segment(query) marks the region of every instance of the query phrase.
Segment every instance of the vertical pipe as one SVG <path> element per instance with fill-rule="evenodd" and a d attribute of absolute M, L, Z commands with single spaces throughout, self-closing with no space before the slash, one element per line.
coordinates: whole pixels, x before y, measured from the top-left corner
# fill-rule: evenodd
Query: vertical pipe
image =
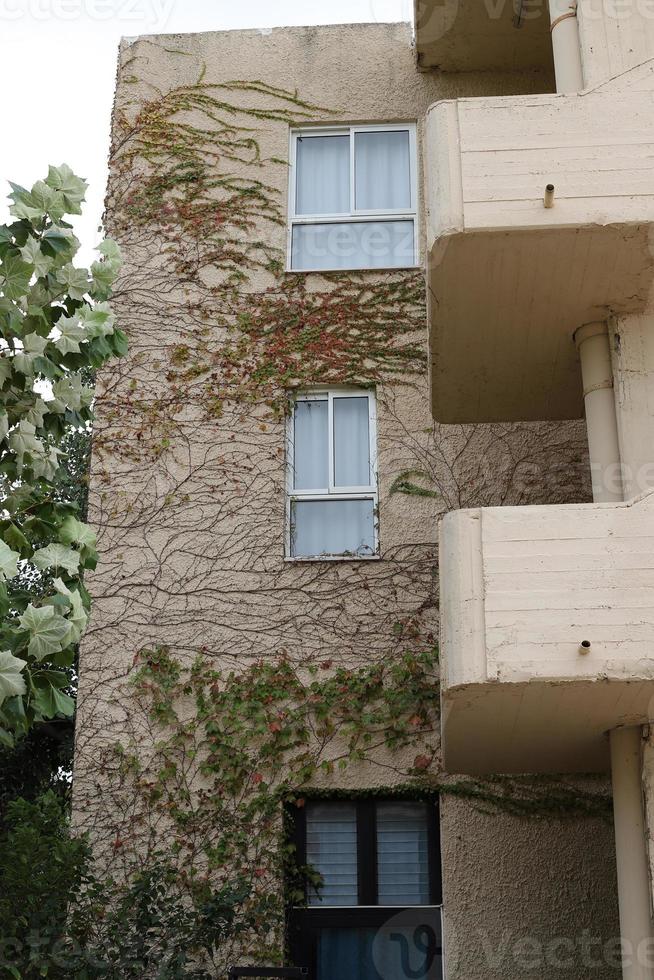
<path fill-rule="evenodd" d="M 552 41 L 557 89 L 558 93 L 571 94 L 583 90 L 583 78 L 579 29 L 577 15 L 577 0 L 549 0 Z"/>
<path fill-rule="evenodd" d="M 651 945 L 652 927 L 650 907 L 650 889 L 643 809 L 641 747 L 641 730 L 638 726 L 613 730 L 610 734 L 611 763 L 621 936 L 623 941 L 623 980 L 654 980 L 654 969 L 646 964 L 651 958 Z"/>
<path fill-rule="evenodd" d="M 609 340 L 608 325 L 604 322 L 585 324 L 576 331 L 574 339 L 580 353 L 594 502 L 617 502 L 623 500 L 623 493 L 617 423 L 613 387 L 613 378 Z"/>

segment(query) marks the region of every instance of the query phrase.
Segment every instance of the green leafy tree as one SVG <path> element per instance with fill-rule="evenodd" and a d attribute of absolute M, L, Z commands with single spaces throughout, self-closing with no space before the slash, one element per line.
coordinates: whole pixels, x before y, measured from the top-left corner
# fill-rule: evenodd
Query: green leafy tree
<path fill-rule="evenodd" d="M 90 600 L 82 582 L 83 571 L 96 566 L 95 533 L 82 521 L 86 497 L 66 489 L 66 460 L 77 438 L 81 446 L 91 424 L 93 391 L 90 374 L 111 358 L 126 353 L 126 337 L 115 325 L 115 317 L 107 301 L 121 262 L 117 244 L 108 238 L 98 247 L 99 257 L 88 270 L 73 264 L 79 245 L 65 216 L 80 214 L 87 185 L 64 165 L 50 168 L 47 178 L 28 190 L 12 184 L 10 213 L 17 220 L 0 228 L 0 478 L 3 496 L 0 533 L 0 744 L 11 747 L 17 737 L 30 731 L 35 723 L 72 716 L 75 704 L 68 689 L 76 648 L 87 622 Z"/>

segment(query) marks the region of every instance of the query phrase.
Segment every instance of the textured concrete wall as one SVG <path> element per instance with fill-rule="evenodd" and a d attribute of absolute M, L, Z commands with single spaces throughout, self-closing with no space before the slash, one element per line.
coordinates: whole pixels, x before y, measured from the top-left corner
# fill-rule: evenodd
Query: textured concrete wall
<path fill-rule="evenodd" d="M 535 820 L 509 820 L 475 812 L 464 802 L 446 805 L 442 825 L 444 874 L 447 977 L 457 980 L 527 980 L 556 980 L 622 976 L 616 940 L 619 933 L 617 922 L 615 871 L 612 836 L 603 823 L 589 819 L 577 825 Z"/>
<path fill-rule="evenodd" d="M 611 344 L 614 380 L 614 388 L 623 483 L 625 500 L 647 493 L 654 485 L 654 344 L 652 327 L 654 316 L 650 299 L 649 310 L 643 314 L 616 318 L 611 323 Z"/>
<path fill-rule="evenodd" d="M 142 154 L 129 155 L 143 123 L 142 105 L 194 83 L 263 82 L 267 91 L 225 91 L 229 105 L 250 99 L 262 110 L 271 103 L 270 87 L 295 91 L 303 101 L 326 108 L 323 118 L 313 109 L 310 121 L 382 122 L 418 120 L 420 134 L 427 107 L 439 98 L 552 90 L 552 78 L 528 74 L 440 76 L 416 72 L 408 25 L 369 25 L 147 38 L 122 45 L 115 116 L 107 226 L 123 245 L 127 262 L 115 303 L 130 338 L 130 356 L 101 379 L 91 490 L 91 520 L 97 525 L 102 562 L 88 584 L 95 598 L 93 623 L 83 645 L 75 781 L 75 820 L 102 844 L 118 836 L 132 801 L 116 801 L 100 757 L 102 746 L 132 733 L 146 754 L 153 732 L 136 718 L 122 686 L 140 649 L 165 643 L 187 661 L 202 651 L 220 665 L 237 666 L 283 650 L 297 662 L 331 659 L 340 663 L 368 663 L 397 651 L 397 620 L 415 620 L 423 638 L 437 629 L 437 521 L 442 511 L 459 506 L 587 499 L 585 439 L 579 424 L 460 427 L 435 427 L 429 415 L 426 373 L 374 371 L 364 357 L 355 374 L 360 381 L 376 380 L 378 401 L 381 561 L 293 564 L 284 561 L 284 421 L 267 410 L 261 394 L 249 403 L 242 394 L 252 380 L 240 361 L 232 376 L 220 360 L 221 347 L 233 341 L 233 325 L 226 314 L 224 256 L 198 262 L 192 248 L 181 261 L 174 229 L 140 225 L 133 214 L 140 175 L 149 173 Z M 577 937 L 588 925 L 605 940 L 616 932 L 611 830 L 587 821 L 522 822 L 504 815 L 481 817 L 468 803 L 443 800 L 443 846 L 448 926 L 458 938 L 449 978 L 582 977 L 579 956 L 571 967 L 530 971 L 512 962 L 493 975 L 483 958 L 478 928 L 495 932 L 500 926 L 547 941 L 561 932 Z M 289 122 L 280 114 L 258 119 L 254 128 L 264 162 L 256 172 L 285 212 Z M 265 290 L 278 290 L 281 274 L 257 263 L 241 288 L 243 309 L 262 305 Z M 426 350 L 423 297 L 397 307 L 397 316 L 417 317 L 417 329 L 407 338 L 396 323 L 399 344 L 412 342 Z M 285 227 L 255 219 L 243 235 L 283 249 Z M 367 276 L 351 277 L 360 304 L 381 283 L 401 281 L 404 274 Z M 380 785 L 380 769 L 350 769 L 336 786 Z M 213 159 L 217 171 L 245 178 L 253 165 L 220 153 Z M 429 495 L 390 493 L 395 479 L 410 469 Z M 324 276 L 307 279 L 307 301 L 340 288 Z M 211 392 L 208 365 L 218 364 L 215 395 L 221 398 L 220 411 L 206 412 Z M 325 383 L 336 375 L 316 369 L 312 382 Z M 196 372 L 177 373 L 180 361 L 199 364 Z M 197 313 L 202 304 L 213 311 L 206 321 Z M 297 280 L 286 276 L 285 288 L 297 290 Z M 385 784 L 400 778 L 385 768 Z M 614 976 L 607 966 L 591 975 Z M 185 121 L 199 123 L 195 109 Z M 167 248 L 179 256 L 171 266 Z"/>

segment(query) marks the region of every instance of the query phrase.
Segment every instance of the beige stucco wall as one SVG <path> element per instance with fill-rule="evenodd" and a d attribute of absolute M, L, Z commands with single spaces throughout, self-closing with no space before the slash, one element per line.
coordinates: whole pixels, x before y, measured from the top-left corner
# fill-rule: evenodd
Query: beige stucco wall
<path fill-rule="evenodd" d="M 243 80 L 296 91 L 303 101 L 331 109 L 330 122 L 418 121 L 420 138 L 426 109 L 439 98 L 551 90 L 552 79 L 534 74 L 440 76 L 416 72 L 408 25 L 360 25 L 149 38 L 123 44 L 114 125 L 114 141 L 107 221 L 125 251 L 126 268 L 114 302 L 130 338 L 130 356 L 101 378 L 91 489 L 91 519 L 98 529 L 101 563 L 88 583 L 95 601 L 92 625 L 83 644 L 75 780 L 75 820 L 100 842 L 114 839 L 130 802 L 119 813 L 100 762 L 100 747 L 135 729 L 145 749 L 153 735 L 136 721 L 122 687 L 139 649 L 165 643 L 188 661 L 201 651 L 231 667 L 283 651 L 296 661 L 369 662 L 398 650 L 397 620 L 416 620 L 424 638 L 437 630 L 437 523 L 445 509 L 467 505 L 560 501 L 588 498 L 584 433 L 579 424 L 436 428 L 430 418 L 426 373 L 383 377 L 378 384 L 381 561 L 295 564 L 284 562 L 284 420 L 273 417 L 260 400 L 245 404 L 233 389 L 218 415 L 206 416 L 200 380 L 177 381 L 173 365 L 181 343 L 200 359 L 212 360 L 230 335 L 220 308 L 207 323 L 199 323 L 194 303 L 216 301 L 211 288 L 224 282 L 224 275 L 211 266 L 201 269 L 202 286 L 171 270 L 159 235 L 137 226 L 130 218 L 130 191 L 145 163 L 139 158 L 125 164 L 140 105 L 182 85 Z M 512 961 L 493 974 L 481 955 L 479 928 L 548 940 L 558 936 L 579 937 L 587 927 L 604 940 L 617 933 L 611 829 L 590 821 L 519 821 L 504 815 L 480 816 L 470 804 L 443 799 L 443 848 L 448 930 L 458 937 L 448 977 L 461 980 L 582 977 L 579 956 L 572 967 L 529 970 Z M 289 122 L 266 118 L 255 124 L 263 161 L 258 175 L 286 208 L 287 170 L 271 159 L 288 159 Z M 390 493 L 398 475 L 412 470 L 431 496 Z M 336 786 L 380 785 L 379 771 L 350 770 Z M 276 284 L 270 272 L 258 267 L 242 290 L 256 295 Z M 283 248 L 284 226 L 248 229 Z M 334 288 L 322 277 L 311 276 L 309 292 Z M 246 172 L 238 161 L 217 158 L 215 166 Z M 607 965 L 591 975 L 607 978 L 615 974 Z M 426 350 L 425 330 L 415 340 Z M 358 276 L 363 290 L 374 280 Z M 230 99 L 253 98 L 230 91 Z M 366 364 L 357 373 L 366 381 Z"/>

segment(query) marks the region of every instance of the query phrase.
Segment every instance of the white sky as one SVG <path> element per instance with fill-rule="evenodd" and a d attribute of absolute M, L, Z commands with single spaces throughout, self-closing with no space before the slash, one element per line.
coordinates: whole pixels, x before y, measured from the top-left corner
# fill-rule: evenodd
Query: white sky
<path fill-rule="evenodd" d="M 28 187 L 47 173 L 48 164 L 67 163 L 91 184 L 84 215 L 75 226 L 83 246 L 82 261 L 89 261 L 91 248 L 96 245 L 106 178 L 110 115 L 114 85 L 118 41 L 121 36 L 293 25 L 411 20 L 412 0 L 0 0 L 0 60 L 5 87 L 0 105 L 0 224 L 7 220 L 7 179 Z"/>

